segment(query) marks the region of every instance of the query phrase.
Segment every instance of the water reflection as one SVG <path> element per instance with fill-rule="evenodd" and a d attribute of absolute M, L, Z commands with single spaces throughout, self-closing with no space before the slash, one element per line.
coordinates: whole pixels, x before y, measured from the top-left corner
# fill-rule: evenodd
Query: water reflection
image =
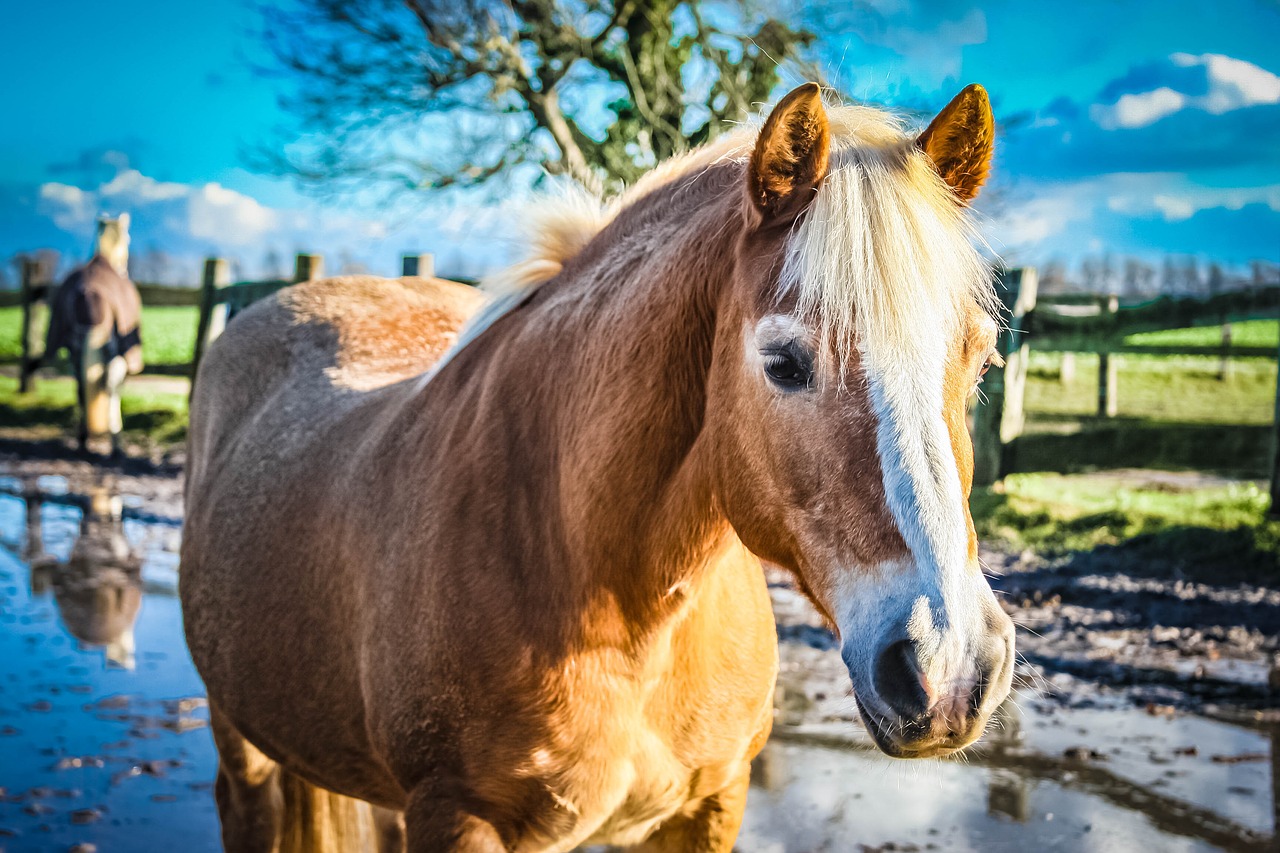
<path fill-rule="evenodd" d="M 780 725 L 753 768 L 753 785 L 740 849 L 782 853 L 818 850 L 890 849 L 1000 850 L 1025 848 L 1029 842 L 1038 850 L 1207 850 L 1260 851 L 1277 849 L 1274 775 L 1280 770 L 1273 732 L 1237 727 L 1193 716 L 1157 717 L 1129 706 L 1070 711 L 1040 705 L 1034 695 L 1024 692 L 1005 704 L 983 744 L 959 760 L 916 763 L 894 762 L 881 756 L 866 737 L 851 736 L 849 724 Z"/>
<path fill-rule="evenodd" d="M 85 645 L 103 647 L 105 658 L 110 664 L 131 670 L 136 666 L 134 628 L 142 601 L 142 554 L 126 539 L 121 498 L 104 485 L 92 491 L 83 502 L 79 531 L 65 561 L 44 552 L 42 510 L 45 500 L 39 491 L 29 491 L 24 495 L 27 507 L 27 530 L 25 556 L 30 566 L 30 586 L 33 596 L 39 596 L 51 589 L 63 622 L 71 635 Z"/>
<path fill-rule="evenodd" d="M 142 511 L 140 500 L 119 494 L 109 477 L 72 493 L 62 477 L 7 477 L 0 473 L 0 791 L 0 849 L 9 853 L 66 849 L 155 850 L 182 844 L 185 853 L 220 850 L 212 783 L 216 763 L 201 684 L 184 646 L 176 584 L 180 519 Z"/>
<path fill-rule="evenodd" d="M 1030 796 L 1030 782 L 1024 775 L 1002 768 L 993 768 L 988 775 L 987 798 L 987 814 L 993 817 L 1004 817 L 1024 825 L 1031 819 Z M 1006 700 L 993 716 L 986 739 L 990 749 L 1007 752 L 1021 749 L 1025 740 L 1021 723 L 1022 718 L 1013 700 Z"/>
<path fill-rule="evenodd" d="M 176 598 L 178 518 L 149 515 L 118 496 L 110 480 L 73 495 L 59 481 L 0 479 L 0 789 L 0 850 L 60 850 L 85 841 L 105 849 L 159 849 L 181 843 L 185 853 L 219 849 L 211 782 L 216 762 L 205 721 L 201 686 L 185 650 Z M 780 712 L 773 736 L 754 766 L 748 811 L 737 849 L 744 853 L 804 853 L 868 849 L 969 850 L 1270 850 L 1280 807 L 1280 734 L 1186 715 L 1163 717 L 1127 705 L 1066 710 L 1025 692 L 1001 708 L 983 745 L 962 761 L 906 763 L 884 759 L 847 719 L 836 719 L 829 679 L 816 678 L 812 696 L 797 682 L 779 692 Z M 77 822 L 98 813 L 106 816 L 89 825 Z"/>

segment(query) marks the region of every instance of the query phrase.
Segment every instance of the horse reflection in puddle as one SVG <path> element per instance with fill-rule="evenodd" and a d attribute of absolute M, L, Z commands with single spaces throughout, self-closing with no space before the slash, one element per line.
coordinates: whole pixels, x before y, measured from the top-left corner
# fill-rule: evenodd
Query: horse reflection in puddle
<path fill-rule="evenodd" d="M 30 493 L 26 496 L 28 515 L 27 559 L 30 565 L 32 594 L 38 595 L 51 590 L 62 620 L 69 633 L 84 645 L 103 648 L 106 661 L 111 665 L 132 670 L 135 664 L 134 627 L 142 601 L 142 555 L 128 541 L 125 535 L 119 497 L 104 488 L 94 491 L 83 504 L 79 533 L 65 561 L 44 552 L 41 513 L 42 501 L 38 494 Z"/>

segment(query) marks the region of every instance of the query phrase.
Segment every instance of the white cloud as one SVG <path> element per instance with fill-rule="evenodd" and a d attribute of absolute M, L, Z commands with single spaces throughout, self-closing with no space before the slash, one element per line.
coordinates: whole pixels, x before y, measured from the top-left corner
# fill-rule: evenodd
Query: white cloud
<path fill-rule="evenodd" d="M 431 199 L 399 214 L 362 208 L 357 202 L 340 207 L 326 206 L 259 180 L 256 191 L 284 199 L 280 206 L 267 205 L 250 194 L 217 182 L 185 184 L 158 180 L 117 159 L 114 177 L 88 186 L 51 182 L 39 186 L 33 212 L 81 243 L 101 211 L 132 213 L 133 247 L 139 257 L 154 250 L 167 254 L 169 273 L 177 283 L 194 281 L 200 258 L 215 254 L 238 260 L 245 276 L 256 276 L 269 250 L 279 255 L 299 251 L 320 252 L 328 257 L 330 270 L 365 268 L 384 274 L 398 274 L 399 253 L 438 252 L 443 273 L 472 274 L 506 258 L 505 246 L 493 247 L 491 217 L 483 217 L 483 227 L 476 228 L 476 221 L 452 221 L 451 208 L 433 204 Z"/>
<path fill-rule="evenodd" d="M 1198 208 L 1189 198 L 1159 194 L 1152 197 L 1152 203 L 1164 216 L 1167 221 L 1178 221 L 1190 218 Z"/>
<path fill-rule="evenodd" d="M 187 227 L 191 236 L 221 245 L 240 247 L 259 244 L 277 227 L 279 217 L 275 211 L 265 207 L 252 198 L 213 182 L 190 191 L 187 209 Z"/>
<path fill-rule="evenodd" d="M 1034 199 L 1008 205 L 992 218 L 991 223 L 984 230 L 998 253 L 1013 252 L 1038 245 L 1047 239 L 1062 232 L 1069 223 L 1088 216 L 1088 207 L 1081 205 L 1075 194 L 1070 192 L 1054 193 L 1040 193 Z"/>
<path fill-rule="evenodd" d="M 191 189 L 186 185 L 169 182 L 160 182 L 153 178 L 143 175 L 137 169 L 122 169 L 108 182 L 98 189 L 98 193 L 105 198 L 145 202 L 167 200 L 184 197 Z"/>
<path fill-rule="evenodd" d="M 923 28 L 915 21 L 885 28 L 880 42 L 909 60 L 915 62 L 939 83 L 949 77 L 957 77 L 961 71 L 963 46 L 986 43 L 988 35 L 986 17 L 980 9 L 970 9 L 959 19 L 938 21 L 930 28 Z M 901 11 L 895 8 L 891 14 L 896 15 Z"/>
<path fill-rule="evenodd" d="M 1175 64 L 1185 67 L 1202 65 L 1206 67 L 1211 89 L 1203 99 L 1205 109 L 1215 115 L 1248 106 L 1280 102 L 1280 77 L 1248 62 L 1219 54 L 1207 54 L 1196 56 L 1178 52 L 1170 57 Z"/>
<path fill-rule="evenodd" d="M 1132 216 L 1148 216 L 1159 214 L 1165 221 L 1174 222 L 1189 219 L 1201 210 L 1216 208 L 1239 210 L 1249 204 L 1264 204 L 1274 210 L 1280 211 L 1280 186 L 1242 187 L 1205 187 L 1192 185 L 1181 176 L 1155 175 L 1154 180 L 1130 184 L 1120 193 L 1107 198 L 1107 209 Z"/>
<path fill-rule="evenodd" d="M 1203 67 L 1208 90 L 1202 94 L 1187 94 L 1164 86 L 1145 92 L 1123 94 L 1114 104 L 1095 104 L 1089 112 L 1098 125 L 1108 130 L 1141 128 L 1186 108 L 1200 109 L 1216 115 L 1255 105 L 1280 103 L 1280 77 L 1249 62 L 1218 54 L 1194 55 L 1177 52 L 1168 58 L 1172 64 L 1182 68 Z"/>
<path fill-rule="evenodd" d="M 92 222 L 95 213 L 96 201 L 94 194 L 71 185 L 53 182 L 41 185 L 39 189 L 39 212 L 49 216 L 58 227 L 67 231 L 78 232 Z"/>
<path fill-rule="evenodd" d="M 1153 91 L 1139 94 L 1124 94 L 1114 105 L 1094 105 L 1091 109 L 1091 115 L 1098 124 L 1107 129 L 1144 127 L 1164 117 L 1180 110 L 1189 102 L 1187 97 L 1166 87 L 1162 87 Z"/>

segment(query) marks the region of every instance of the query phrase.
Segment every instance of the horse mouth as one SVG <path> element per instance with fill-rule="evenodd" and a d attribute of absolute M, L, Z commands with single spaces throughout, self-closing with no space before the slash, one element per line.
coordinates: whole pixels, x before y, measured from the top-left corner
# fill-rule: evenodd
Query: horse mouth
<path fill-rule="evenodd" d="M 936 758 L 946 757 L 964 748 L 967 743 L 955 741 L 968 740 L 952 736 L 942 739 L 932 738 L 927 733 L 929 726 L 928 719 L 895 723 L 869 710 L 855 692 L 854 698 L 864 724 L 878 749 L 889 757 L 903 759 Z M 921 737 L 907 738 L 901 737 L 912 733 L 912 729 L 924 729 Z"/>

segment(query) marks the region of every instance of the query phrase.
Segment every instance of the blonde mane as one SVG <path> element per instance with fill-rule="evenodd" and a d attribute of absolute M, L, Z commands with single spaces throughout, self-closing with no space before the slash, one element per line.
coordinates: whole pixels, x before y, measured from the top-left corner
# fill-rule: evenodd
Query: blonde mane
<path fill-rule="evenodd" d="M 831 111 L 832 148 L 829 171 L 811 205 L 792 233 L 779 284 L 783 294 L 795 294 L 798 314 L 814 318 L 841 365 L 846 364 L 855 345 L 864 353 L 901 353 L 915 338 L 950 339 L 966 302 L 975 302 L 993 316 L 997 306 L 990 269 L 975 245 L 981 242 L 967 206 L 961 204 L 899 119 L 883 111 L 866 107 L 843 107 Z"/>
<path fill-rule="evenodd" d="M 884 110 L 859 105 L 829 108 L 832 144 L 829 172 L 808 212 L 795 225 L 780 280 L 780 295 L 795 294 L 799 311 L 813 317 L 843 364 L 856 341 L 861 350 L 890 351 L 916 334 L 947 336 L 953 329 L 962 303 L 970 298 L 994 315 L 996 302 L 988 266 L 973 245 L 978 238 L 967 208 L 959 203 L 898 117 Z M 526 216 L 528 252 L 523 260 L 482 280 L 481 286 L 493 299 L 464 330 L 454 350 L 461 349 L 560 270 L 636 200 L 674 182 L 724 161 L 747 161 L 759 130 L 753 122 L 693 151 L 660 164 L 617 197 L 606 201 L 574 188 L 539 197 Z"/>

